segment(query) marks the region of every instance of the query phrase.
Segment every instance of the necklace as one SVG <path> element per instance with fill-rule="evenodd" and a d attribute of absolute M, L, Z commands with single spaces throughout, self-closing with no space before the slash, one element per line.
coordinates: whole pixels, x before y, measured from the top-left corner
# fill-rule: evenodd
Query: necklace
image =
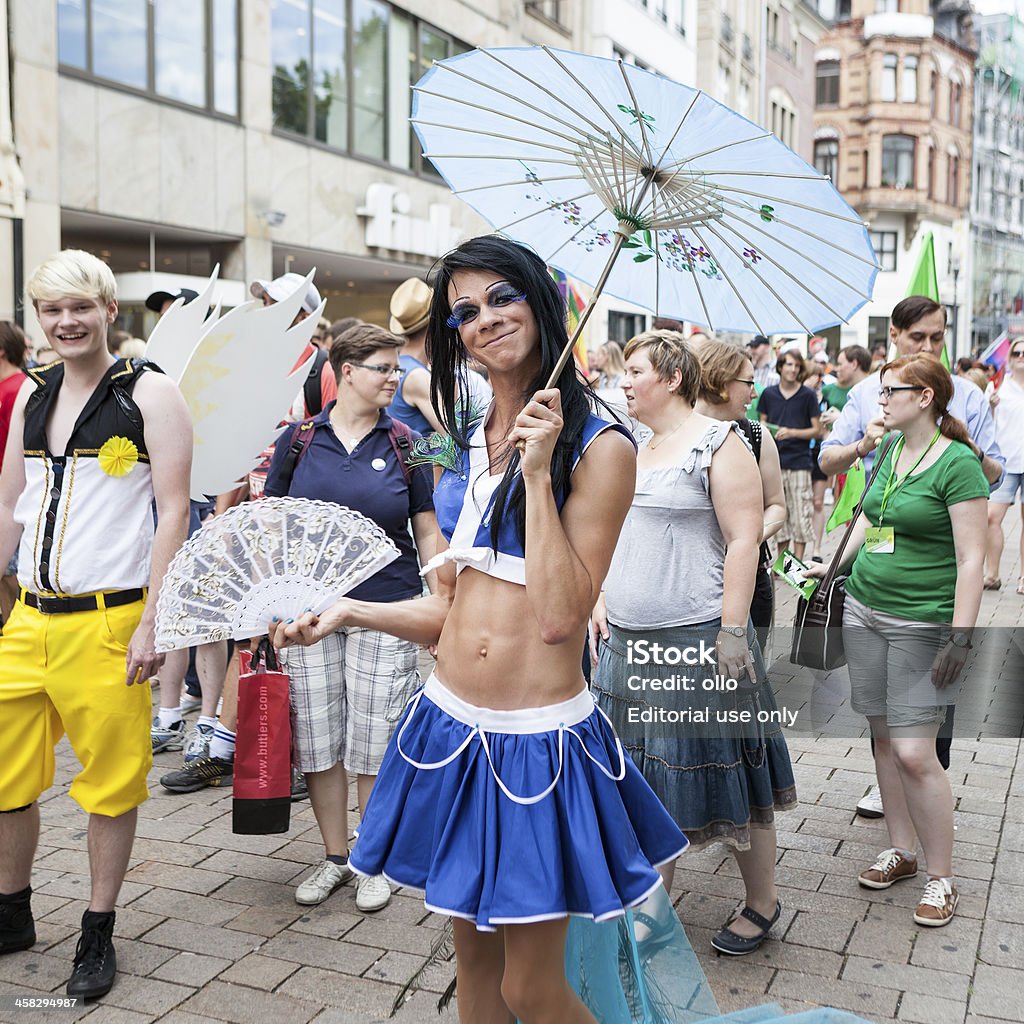
<path fill-rule="evenodd" d="M 686 422 L 688 418 L 681 421 L 667 433 L 660 438 L 657 442 L 653 442 L 653 434 L 652 439 L 648 444 L 648 448 L 653 451 L 662 444 Z"/>

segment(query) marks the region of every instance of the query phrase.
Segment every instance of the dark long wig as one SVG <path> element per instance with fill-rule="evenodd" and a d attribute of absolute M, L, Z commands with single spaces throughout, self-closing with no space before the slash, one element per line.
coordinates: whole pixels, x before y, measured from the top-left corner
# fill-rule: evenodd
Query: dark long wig
<path fill-rule="evenodd" d="M 457 329 L 447 326 L 450 309 L 447 292 L 454 273 L 464 270 L 492 271 L 525 293 L 539 330 L 541 359 L 537 373 L 522 397 L 524 406 L 537 390 L 543 389 L 567 340 L 565 301 L 542 260 L 530 249 L 496 234 L 471 238 L 437 262 L 433 284 L 433 296 L 425 341 L 431 365 L 431 400 L 433 408 L 459 448 L 469 450 L 469 428 L 456 411 L 456 392 L 467 371 L 467 354 Z M 570 358 L 555 383 L 561 393 L 563 427 L 552 456 L 551 477 L 556 501 L 568 496 L 574 459 L 580 448 L 584 427 L 591 410 L 590 394 Z M 514 447 L 494 499 L 494 508 L 512 516 L 520 542 L 525 545 L 525 488 L 519 468 L 520 454 Z M 493 514 L 490 528 L 493 549 L 497 551 L 502 514 Z"/>

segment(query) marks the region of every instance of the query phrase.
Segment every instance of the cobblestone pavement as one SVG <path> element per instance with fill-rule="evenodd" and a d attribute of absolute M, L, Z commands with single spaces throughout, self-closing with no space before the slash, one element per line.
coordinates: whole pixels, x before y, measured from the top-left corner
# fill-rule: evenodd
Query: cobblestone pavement
<path fill-rule="evenodd" d="M 773 940 L 743 960 L 707 956 L 709 935 L 735 910 L 740 888 L 734 861 L 722 850 L 687 855 L 679 862 L 673 898 L 723 1011 L 772 1000 L 793 1011 L 829 1003 L 879 1022 L 892 1019 L 920 1024 L 988 1024 L 995 1021 L 1024 1022 L 1024 764 L 1018 739 L 955 741 L 951 777 L 958 804 L 955 861 L 962 896 L 956 921 L 944 929 L 919 929 L 910 918 L 919 885 L 870 894 L 856 886 L 855 874 L 886 845 L 883 822 L 855 818 L 852 808 L 873 780 L 865 738 L 815 740 L 796 735 L 790 739 L 801 803 L 779 818 L 779 880 L 785 910 Z M 422 964 L 442 924 L 413 894 L 399 892 L 386 909 L 370 917 L 357 912 L 350 884 L 315 909 L 295 905 L 294 886 L 323 855 L 310 804 L 295 804 L 291 832 L 277 837 L 234 836 L 230 830 L 230 794 L 212 788 L 186 797 L 167 794 L 156 783 L 160 774 L 177 765 L 178 755 L 159 755 L 150 777 L 151 799 L 141 806 L 138 837 L 118 910 L 116 934 L 120 976 L 112 992 L 97 1004 L 65 1011 L 0 1010 L 0 1021 L 90 1020 L 90 1024 L 121 1024 L 273 1021 L 277 1024 L 360 1024 L 387 1019 L 400 988 Z M 33 885 L 39 940 L 33 950 L 0 958 L 0 995 L 63 994 L 88 886 L 85 816 L 65 794 L 76 769 L 66 741 L 59 748 L 57 784 L 42 805 L 43 826 Z M 1017 516 L 1004 558 L 1004 589 L 984 595 L 982 625 L 1024 626 L 1024 599 L 1015 594 Z M 455 1021 L 453 1009 L 438 1017 L 435 1002 L 452 977 L 450 964 L 432 968 L 394 1019 L 406 1022 Z M 777 621 L 791 621 L 792 601 L 783 599 Z"/>

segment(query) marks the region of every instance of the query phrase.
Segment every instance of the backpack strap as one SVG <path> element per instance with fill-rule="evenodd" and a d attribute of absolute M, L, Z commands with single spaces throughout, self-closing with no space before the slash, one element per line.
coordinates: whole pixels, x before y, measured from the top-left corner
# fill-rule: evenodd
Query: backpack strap
<path fill-rule="evenodd" d="M 311 419 L 307 419 L 296 425 L 289 440 L 289 447 L 282 464 L 282 481 L 286 495 L 290 488 L 296 467 L 311 445 L 315 432 L 315 422 Z"/>
<path fill-rule="evenodd" d="M 388 432 L 388 437 L 402 471 L 407 487 L 411 485 L 412 472 L 409 462 L 412 452 L 413 434 L 410 428 L 400 420 L 392 418 L 392 425 Z"/>
<path fill-rule="evenodd" d="M 323 369 L 328 360 L 327 353 L 318 348 L 310 371 L 303 385 L 303 398 L 307 414 L 310 418 L 321 412 L 323 408 L 321 384 L 321 378 Z"/>
<path fill-rule="evenodd" d="M 735 421 L 739 429 L 745 436 L 749 442 L 756 461 L 760 463 L 762 447 L 762 425 L 759 421 L 755 421 L 746 418 Z"/>

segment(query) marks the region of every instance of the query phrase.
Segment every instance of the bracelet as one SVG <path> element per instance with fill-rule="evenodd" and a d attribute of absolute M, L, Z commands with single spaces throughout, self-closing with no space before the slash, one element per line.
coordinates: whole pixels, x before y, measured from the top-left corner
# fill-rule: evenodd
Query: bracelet
<path fill-rule="evenodd" d="M 861 454 L 860 449 L 860 444 L 863 439 L 859 439 L 855 444 L 855 454 L 857 458 L 863 458 L 866 456 Z"/>

